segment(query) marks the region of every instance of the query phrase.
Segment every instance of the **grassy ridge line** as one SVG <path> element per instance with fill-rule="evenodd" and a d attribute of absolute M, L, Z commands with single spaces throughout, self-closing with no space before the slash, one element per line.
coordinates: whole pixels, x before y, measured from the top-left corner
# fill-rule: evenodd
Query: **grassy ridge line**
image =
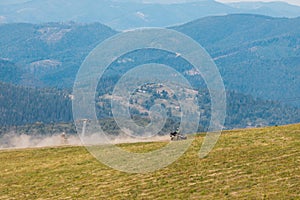
<path fill-rule="evenodd" d="M 70 147 L 16 150 L 0 151 L 0 199 L 203 199 L 300 199 L 300 125 L 290 125 L 290 126 L 228 131 L 222 135 L 213 151 L 204 159 L 199 159 L 197 155 L 204 137 L 198 136 L 188 151 L 177 161 L 168 167 L 153 173 L 143 174 L 128 174 L 110 169 L 97 161 L 82 147 Z M 135 144 L 120 144 L 122 148 L 138 152 L 143 152 L 155 149 L 165 145 L 165 143 L 139 143 Z"/>

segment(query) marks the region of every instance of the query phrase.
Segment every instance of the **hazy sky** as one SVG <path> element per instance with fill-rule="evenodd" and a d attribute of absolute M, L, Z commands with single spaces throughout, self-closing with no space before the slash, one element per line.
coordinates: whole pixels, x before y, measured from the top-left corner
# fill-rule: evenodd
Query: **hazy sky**
<path fill-rule="evenodd" d="M 251 2 L 256 1 L 270 2 L 273 1 L 281 1 L 296 5 L 299 5 L 300 7 L 300 0 L 215 0 L 217 1 L 225 3 L 228 2 L 248 2 L 253 1 Z"/>
<path fill-rule="evenodd" d="M 228 2 L 232 2 L 251 1 L 262 1 L 266 2 L 275 1 L 283 1 L 291 4 L 298 5 L 300 6 L 300 0 L 215 0 L 217 1 L 225 3 Z M 0 0 L 0 5 L 11 4 L 16 3 L 30 1 L 28 0 Z M 173 1 L 171 0 L 145 0 L 148 2 L 160 2 L 167 1 L 168 3 Z M 194 1 L 192 0 L 172 0 L 175 2 Z M 197 1 L 197 0 L 193 0 L 195 1 Z M 126 0 L 122 0 L 124 1 Z M 201 0 L 198 0 L 199 1 Z"/>
<path fill-rule="evenodd" d="M 20 3 L 28 1 L 29 0 L 0 0 L 0 5 L 5 5 L 17 3 Z"/>

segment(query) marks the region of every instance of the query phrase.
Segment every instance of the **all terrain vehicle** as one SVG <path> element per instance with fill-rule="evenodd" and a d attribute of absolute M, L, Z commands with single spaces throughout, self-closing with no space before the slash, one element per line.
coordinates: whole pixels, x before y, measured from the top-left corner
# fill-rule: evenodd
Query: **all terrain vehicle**
<path fill-rule="evenodd" d="M 174 131 L 176 132 L 171 132 L 170 135 L 171 141 L 174 141 L 185 140 L 188 138 L 186 136 L 182 135 L 179 131 L 179 130 Z"/>

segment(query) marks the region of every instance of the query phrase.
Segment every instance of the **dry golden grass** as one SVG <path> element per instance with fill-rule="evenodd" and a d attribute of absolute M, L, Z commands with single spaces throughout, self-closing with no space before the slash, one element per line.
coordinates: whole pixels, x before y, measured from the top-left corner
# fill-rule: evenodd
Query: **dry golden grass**
<path fill-rule="evenodd" d="M 90 155 L 84 147 L 70 147 L 35 149 L 17 150 L 6 150 L 0 152 L 0 199 L 138 199 L 300 199 L 300 125 L 290 125 L 290 126 L 228 131 L 223 134 L 212 152 L 204 159 L 199 159 L 198 152 L 204 137 L 198 136 L 188 151 L 178 160 L 168 167 L 152 173 L 144 174 L 128 174 L 111 169 L 100 163 Z M 141 143 L 137 144 L 121 144 L 123 148 L 137 152 L 143 152 L 155 149 L 165 145 L 162 143 Z"/>

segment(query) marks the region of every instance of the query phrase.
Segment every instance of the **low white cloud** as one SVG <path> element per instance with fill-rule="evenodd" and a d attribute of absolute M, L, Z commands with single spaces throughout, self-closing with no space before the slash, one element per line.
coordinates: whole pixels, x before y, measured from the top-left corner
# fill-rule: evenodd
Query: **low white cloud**
<path fill-rule="evenodd" d="M 6 17 L 4 16 L 0 16 L 0 25 L 2 23 L 6 23 Z"/>

